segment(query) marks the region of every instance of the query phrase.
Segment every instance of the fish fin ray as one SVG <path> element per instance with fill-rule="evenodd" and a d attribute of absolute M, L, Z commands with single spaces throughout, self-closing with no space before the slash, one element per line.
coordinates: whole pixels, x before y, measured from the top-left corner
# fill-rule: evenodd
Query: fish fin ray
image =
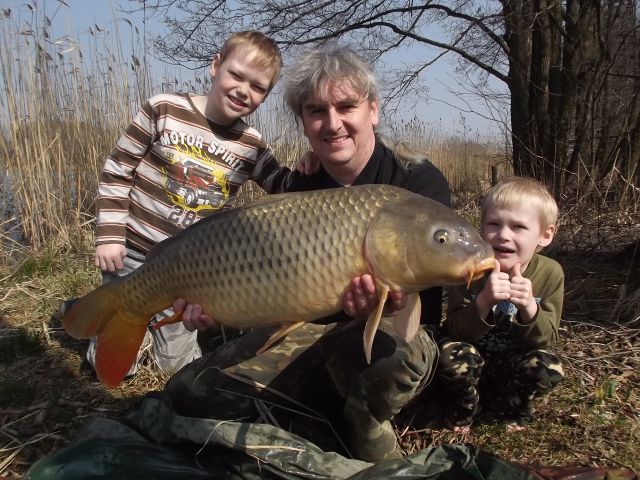
<path fill-rule="evenodd" d="M 283 325 L 280 329 L 276 330 L 266 341 L 264 345 L 257 351 L 257 354 L 262 354 L 271 347 L 278 341 L 296 329 L 300 327 L 306 323 L 306 322 L 301 321 L 290 324 Z"/>
<path fill-rule="evenodd" d="M 373 341 L 381 319 L 384 305 L 388 296 L 389 290 L 389 286 L 383 286 L 381 290 L 376 308 L 369 316 L 365 325 L 363 336 L 363 342 L 367 364 L 371 364 L 371 356 Z"/>
<path fill-rule="evenodd" d="M 413 293 L 408 295 L 407 296 L 407 305 L 397 313 L 394 322 L 394 331 L 407 342 L 411 341 L 419 329 L 421 317 L 421 303 L 419 293 Z"/>

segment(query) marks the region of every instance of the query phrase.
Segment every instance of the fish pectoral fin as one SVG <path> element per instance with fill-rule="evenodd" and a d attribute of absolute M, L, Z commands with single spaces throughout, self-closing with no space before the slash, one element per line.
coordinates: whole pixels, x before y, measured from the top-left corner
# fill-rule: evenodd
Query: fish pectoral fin
<path fill-rule="evenodd" d="M 388 285 L 381 288 L 379 296 L 378 303 L 374 312 L 371 313 L 368 318 L 366 323 L 363 335 L 363 339 L 365 355 L 368 364 L 371 364 L 371 356 L 373 340 L 381 319 L 384 306 L 388 296 L 389 290 Z"/>
<path fill-rule="evenodd" d="M 107 388 L 114 388 L 120 384 L 136 360 L 148 326 L 142 322 L 136 324 L 117 318 L 106 324 L 97 336 L 96 353 L 96 372 L 99 379 Z"/>
<path fill-rule="evenodd" d="M 255 353 L 262 354 L 272 346 L 278 341 L 296 329 L 300 327 L 307 322 L 300 321 L 295 323 L 283 325 L 280 329 L 276 330 L 266 341 L 264 345 Z"/>
<path fill-rule="evenodd" d="M 394 321 L 394 329 L 397 334 L 402 337 L 405 341 L 410 342 L 417 332 L 420 325 L 421 315 L 421 303 L 419 293 L 414 293 L 407 295 L 407 305 L 401 310 L 397 312 Z"/>

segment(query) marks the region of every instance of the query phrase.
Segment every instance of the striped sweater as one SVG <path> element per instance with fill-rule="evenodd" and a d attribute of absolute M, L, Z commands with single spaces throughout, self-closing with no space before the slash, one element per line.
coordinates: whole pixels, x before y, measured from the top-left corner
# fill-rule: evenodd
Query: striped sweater
<path fill-rule="evenodd" d="M 282 186 L 298 174 L 279 165 L 270 148 L 262 141 L 260 133 L 241 120 L 230 126 L 215 124 L 207 119 L 195 106 L 188 94 L 160 94 L 149 99 L 119 139 L 115 148 L 105 162 L 100 178 L 98 190 L 96 244 L 118 243 L 145 253 L 154 245 L 213 212 L 232 205 L 241 185 L 251 179 L 271 194 L 282 191 Z"/>

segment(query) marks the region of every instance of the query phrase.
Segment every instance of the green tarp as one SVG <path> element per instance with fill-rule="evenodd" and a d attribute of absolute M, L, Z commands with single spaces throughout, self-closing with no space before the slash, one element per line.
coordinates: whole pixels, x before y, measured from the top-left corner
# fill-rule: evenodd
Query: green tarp
<path fill-rule="evenodd" d="M 426 449 L 401 459 L 385 461 L 374 464 L 347 458 L 336 453 L 324 451 L 309 441 L 272 425 L 244 422 L 185 417 L 176 414 L 171 408 L 169 398 L 159 392 L 148 395 L 134 411 L 120 418 L 95 418 L 90 421 L 72 444 L 39 461 L 23 477 L 30 480 L 145 479 L 219 479 L 242 480 L 265 479 L 325 479 L 374 480 L 378 479 L 537 480 L 544 478 L 611 479 L 630 479 L 636 477 L 612 472 L 602 475 L 566 477 L 544 477 L 470 446 L 447 445 Z"/>

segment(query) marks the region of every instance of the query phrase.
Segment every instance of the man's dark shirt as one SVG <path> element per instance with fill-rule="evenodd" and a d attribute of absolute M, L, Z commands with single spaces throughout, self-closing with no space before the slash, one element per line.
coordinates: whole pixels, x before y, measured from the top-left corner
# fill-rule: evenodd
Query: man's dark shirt
<path fill-rule="evenodd" d="M 379 184 L 398 186 L 435 200 L 449 207 L 450 203 L 450 193 L 448 182 L 438 168 L 427 160 L 417 164 L 406 165 L 398 161 L 390 150 L 382 144 L 377 142 L 373 153 L 368 163 L 352 185 Z M 319 171 L 310 176 L 298 175 L 290 177 L 290 182 L 283 187 L 283 191 L 305 191 L 341 187 L 343 186 L 327 173 L 321 166 Z M 436 287 L 420 292 L 422 308 L 421 323 L 426 324 L 437 331 L 442 315 L 442 287 Z M 344 320 L 344 312 L 320 320 L 320 323 L 329 323 L 340 320 Z"/>

